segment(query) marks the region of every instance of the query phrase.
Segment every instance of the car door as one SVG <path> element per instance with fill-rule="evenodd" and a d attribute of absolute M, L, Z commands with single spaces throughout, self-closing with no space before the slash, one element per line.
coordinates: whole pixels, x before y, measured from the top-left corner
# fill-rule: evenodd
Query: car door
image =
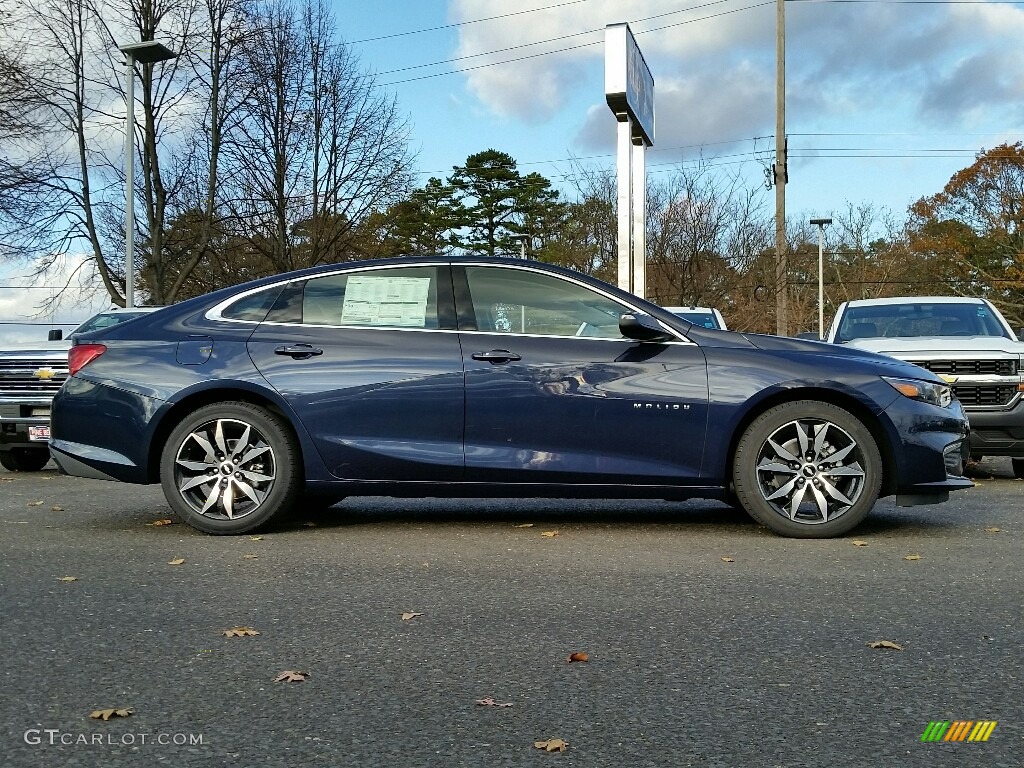
<path fill-rule="evenodd" d="M 618 329 L 619 316 L 633 309 L 579 281 L 533 268 L 479 264 L 454 267 L 466 383 L 466 474 L 467 480 L 505 482 L 688 484 L 699 478 L 708 416 L 707 364 L 701 349 L 691 342 L 643 343 L 623 338 Z"/>
<path fill-rule="evenodd" d="M 459 480 L 463 473 L 463 371 L 458 337 L 455 328 L 450 272 L 445 264 L 341 271 L 298 281 L 286 288 L 267 317 L 251 336 L 247 347 L 254 364 L 271 385 L 288 401 L 311 436 L 330 473 L 342 479 Z"/>

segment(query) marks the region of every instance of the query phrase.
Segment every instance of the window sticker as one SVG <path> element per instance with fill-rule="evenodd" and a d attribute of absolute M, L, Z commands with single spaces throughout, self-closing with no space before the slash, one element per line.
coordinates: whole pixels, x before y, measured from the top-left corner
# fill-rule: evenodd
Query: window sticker
<path fill-rule="evenodd" d="M 408 327 L 426 327 L 426 306 L 431 277 L 359 276 L 350 276 L 347 282 L 341 320 L 342 324 Z"/>

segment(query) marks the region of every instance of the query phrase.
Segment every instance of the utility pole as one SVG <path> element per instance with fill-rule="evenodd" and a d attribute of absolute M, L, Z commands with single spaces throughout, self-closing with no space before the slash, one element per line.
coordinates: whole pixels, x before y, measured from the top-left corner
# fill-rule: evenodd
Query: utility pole
<path fill-rule="evenodd" d="M 785 191 L 788 178 L 788 158 L 785 122 L 785 25 L 784 0 L 776 0 L 777 8 L 776 53 L 777 62 L 776 73 L 776 159 L 773 171 L 775 188 L 776 220 L 775 244 L 776 250 L 776 333 L 781 336 L 788 336 L 788 278 L 787 245 L 785 223 Z"/>

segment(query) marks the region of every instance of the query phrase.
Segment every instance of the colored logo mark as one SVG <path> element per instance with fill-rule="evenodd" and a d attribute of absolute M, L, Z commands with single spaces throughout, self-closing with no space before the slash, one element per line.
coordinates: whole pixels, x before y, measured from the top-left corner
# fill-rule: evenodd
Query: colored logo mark
<path fill-rule="evenodd" d="M 919 739 L 923 742 L 960 742 L 964 741 L 975 742 L 987 741 L 997 725 L 997 721 L 931 721 Z"/>

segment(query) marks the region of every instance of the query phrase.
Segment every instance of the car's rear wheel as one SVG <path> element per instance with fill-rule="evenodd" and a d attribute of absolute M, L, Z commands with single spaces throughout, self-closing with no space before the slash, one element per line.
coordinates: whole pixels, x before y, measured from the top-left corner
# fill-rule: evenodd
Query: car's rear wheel
<path fill-rule="evenodd" d="M 14 448 L 7 451 L 0 452 L 0 465 L 10 471 L 35 472 L 43 469 L 50 459 L 49 448 Z"/>
<path fill-rule="evenodd" d="M 185 522 L 202 531 L 215 534 L 239 534 L 252 531 L 266 524 L 274 517 L 289 510 L 301 492 L 302 476 L 298 450 L 290 429 L 280 418 L 263 407 L 241 402 L 226 402 L 199 408 L 182 420 L 169 436 L 162 453 L 160 472 L 162 487 L 168 503 Z"/>
<path fill-rule="evenodd" d="M 736 495 L 744 509 L 756 520 L 780 535 L 802 538 L 826 538 L 842 535 L 861 523 L 877 501 L 882 481 L 882 461 L 876 442 L 867 427 L 851 413 L 832 404 L 815 401 L 794 401 L 771 408 L 753 421 L 740 439 L 734 459 L 733 478 Z"/>
<path fill-rule="evenodd" d="M 1024 459 L 1012 459 L 1012 470 L 1015 478 L 1024 479 Z"/>

